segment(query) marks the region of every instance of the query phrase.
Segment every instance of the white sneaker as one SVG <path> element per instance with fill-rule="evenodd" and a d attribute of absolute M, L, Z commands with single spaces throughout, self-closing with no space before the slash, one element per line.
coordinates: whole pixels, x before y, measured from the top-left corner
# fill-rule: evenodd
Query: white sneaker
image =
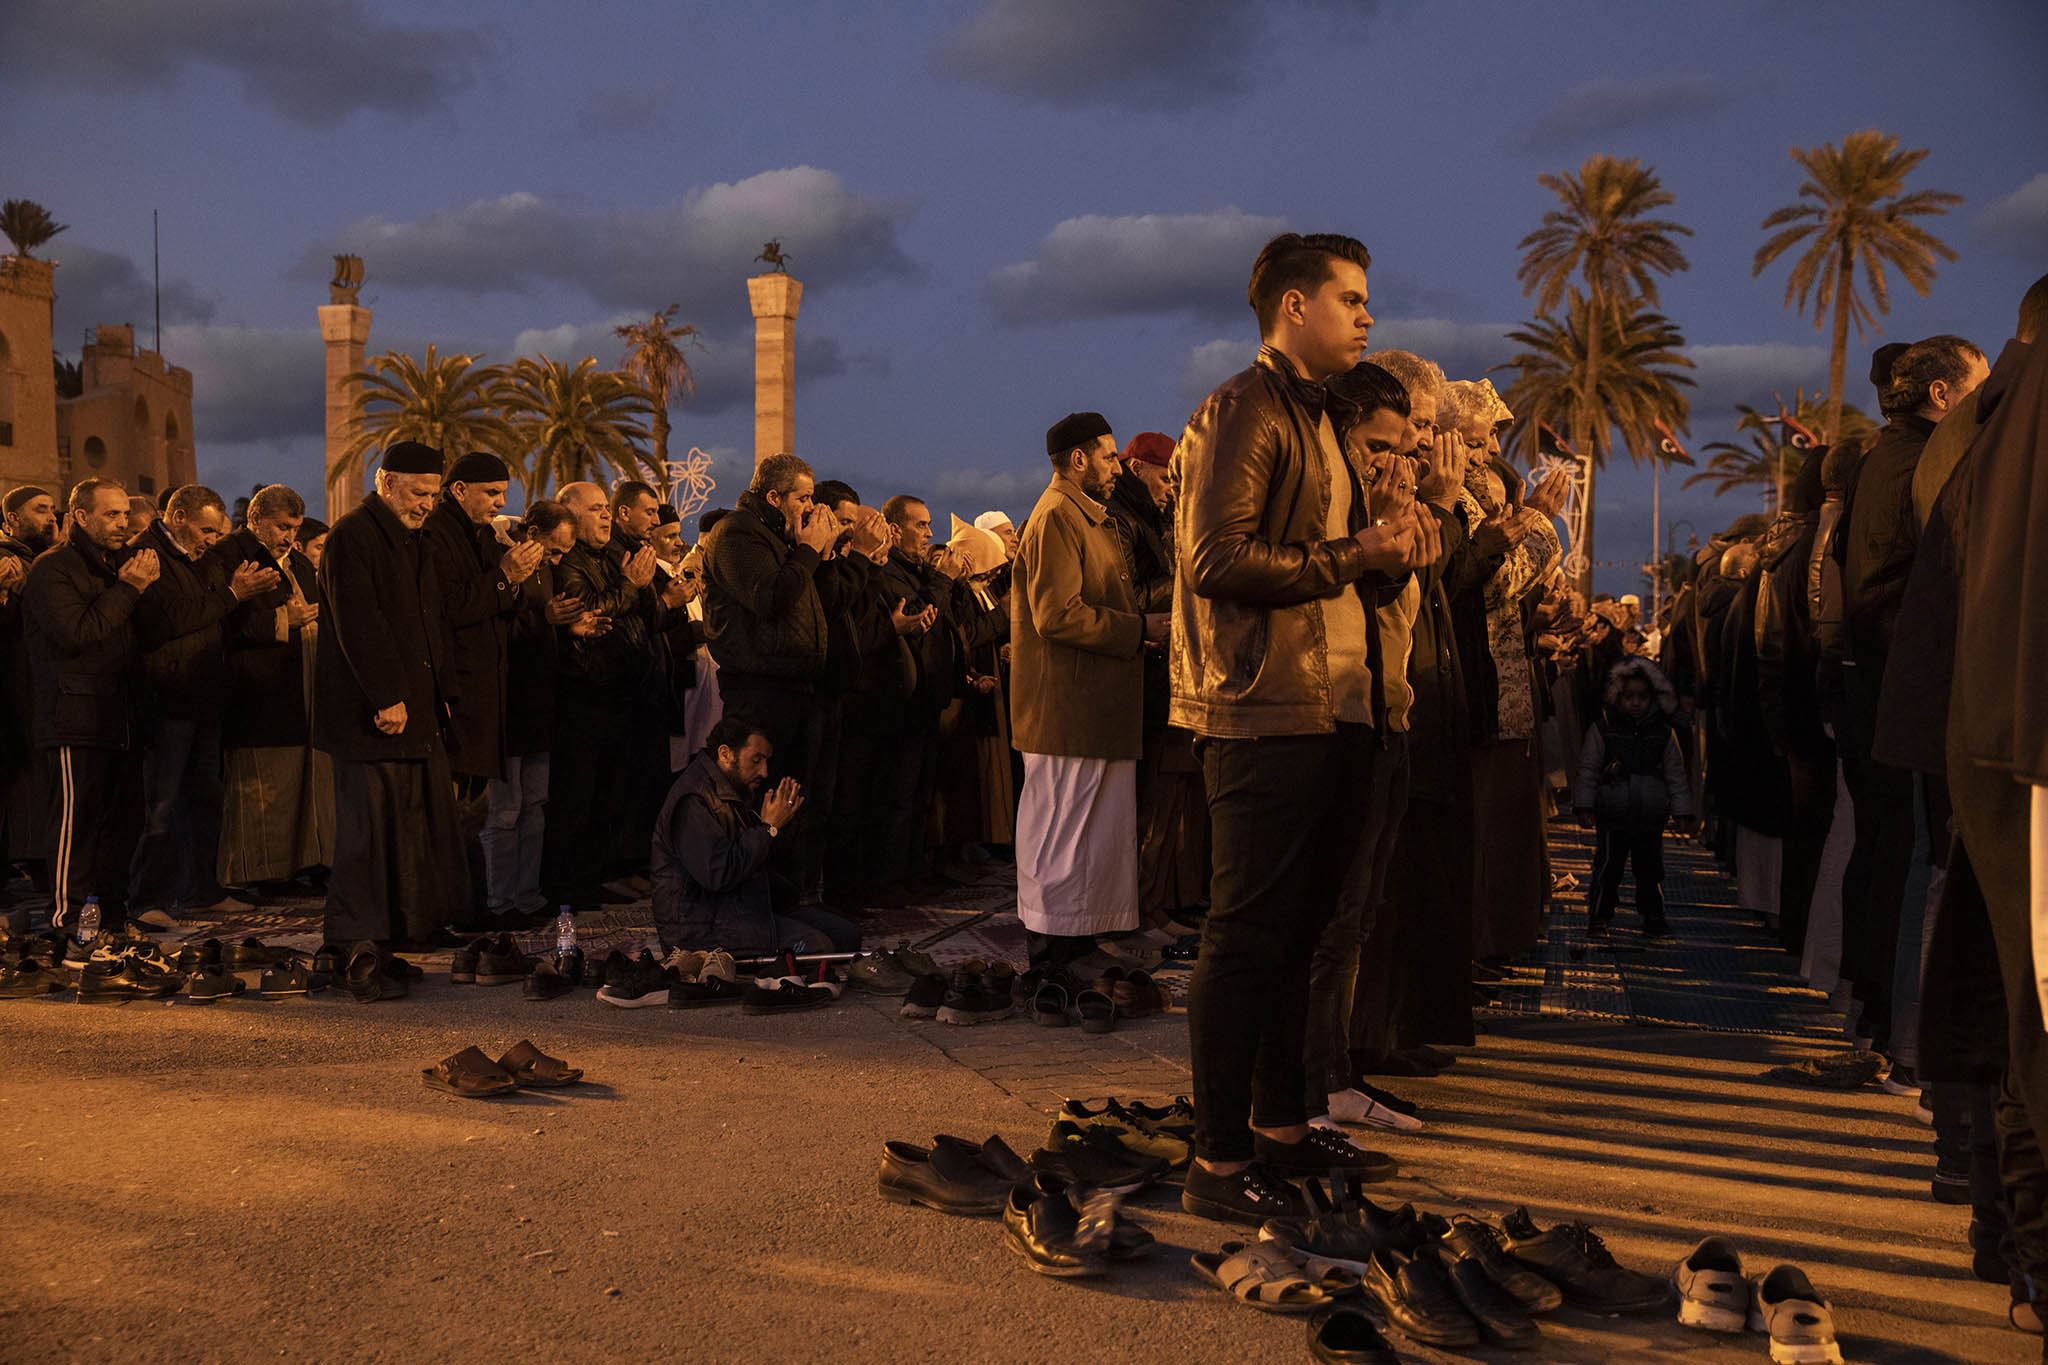
<path fill-rule="evenodd" d="M 1400 1131 L 1413 1131 L 1424 1126 L 1419 1118 L 1390 1108 L 1355 1088 L 1328 1094 L 1329 1117 L 1339 1122 Z"/>
<path fill-rule="evenodd" d="M 1721 1238 L 1708 1238 L 1675 1267 L 1672 1283 L 1679 1296 L 1678 1320 L 1681 1325 L 1717 1332 L 1741 1332 L 1749 1325 L 1752 1306 L 1753 1285 L 1743 1275 L 1739 1255 L 1733 1246 Z"/>

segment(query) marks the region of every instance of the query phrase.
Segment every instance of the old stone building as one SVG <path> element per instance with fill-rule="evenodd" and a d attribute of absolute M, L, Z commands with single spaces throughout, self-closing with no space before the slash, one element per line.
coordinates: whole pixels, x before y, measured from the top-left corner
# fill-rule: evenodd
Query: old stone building
<path fill-rule="evenodd" d="M 11 256 L 0 257 L 0 487 L 31 483 L 52 489 L 62 499 L 73 484 L 87 477 L 112 477 L 133 492 L 156 495 L 196 479 L 191 374 L 153 351 L 136 349 L 132 325 L 101 325 L 86 336 L 79 366 L 80 390 L 75 396 L 59 395 L 55 377 L 52 317 L 56 263 Z"/>

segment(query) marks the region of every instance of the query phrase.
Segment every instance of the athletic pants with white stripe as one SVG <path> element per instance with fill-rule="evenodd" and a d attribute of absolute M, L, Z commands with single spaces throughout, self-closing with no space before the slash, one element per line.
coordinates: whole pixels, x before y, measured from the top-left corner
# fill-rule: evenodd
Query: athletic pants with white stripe
<path fill-rule="evenodd" d="M 75 746 L 41 750 L 49 800 L 46 845 L 56 923 L 72 928 L 88 894 L 99 896 L 103 925 L 121 924 L 126 918 L 129 868 L 143 824 L 141 754 L 131 751 Z"/>

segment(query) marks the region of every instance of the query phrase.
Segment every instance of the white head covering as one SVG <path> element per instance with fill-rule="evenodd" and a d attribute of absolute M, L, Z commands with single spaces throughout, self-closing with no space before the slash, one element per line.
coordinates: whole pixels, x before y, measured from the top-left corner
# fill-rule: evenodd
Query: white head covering
<path fill-rule="evenodd" d="M 977 516 L 972 524 L 979 529 L 992 532 L 1001 526 L 1014 526 L 1013 522 L 1008 514 L 993 509 Z"/>

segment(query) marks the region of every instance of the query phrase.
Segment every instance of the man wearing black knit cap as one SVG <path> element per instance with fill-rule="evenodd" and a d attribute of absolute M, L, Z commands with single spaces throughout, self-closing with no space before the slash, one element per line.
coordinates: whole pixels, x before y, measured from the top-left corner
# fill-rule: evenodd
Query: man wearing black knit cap
<path fill-rule="evenodd" d="M 533 572 L 545 549 L 538 541 L 523 541 L 508 549 L 499 544 L 492 521 L 505 504 L 510 471 L 496 455 L 475 451 L 458 459 L 449 470 L 439 499 L 426 521 L 422 541 L 440 589 L 442 614 L 451 641 L 450 767 L 455 779 L 455 801 L 462 846 L 472 865 L 471 923 L 477 920 L 483 905 L 481 851 L 477 843 L 488 810 L 488 784 L 505 776 L 505 689 L 508 631 L 520 600 L 520 586 Z"/>
<path fill-rule="evenodd" d="M 386 450 L 373 493 L 333 525 L 319 571 L 326 606 L 317 643 L 314 742 L 334 758 L 335 819 L 334 863 L 326 907 L 326 938 L 333 943 L 373 943 L 386 962 L 378 975 L 358 981 L 352 966 L 350 988 L 366 1000 L 404 992 L 388 956 L 395 945 L 449 942 L 446 927 L 464 916 L 469 899 L 445 736 L 453 669 L 436 566 L 420 535 L 442 486 L 440 453 L 417 442 L 401 442 Z"/>

